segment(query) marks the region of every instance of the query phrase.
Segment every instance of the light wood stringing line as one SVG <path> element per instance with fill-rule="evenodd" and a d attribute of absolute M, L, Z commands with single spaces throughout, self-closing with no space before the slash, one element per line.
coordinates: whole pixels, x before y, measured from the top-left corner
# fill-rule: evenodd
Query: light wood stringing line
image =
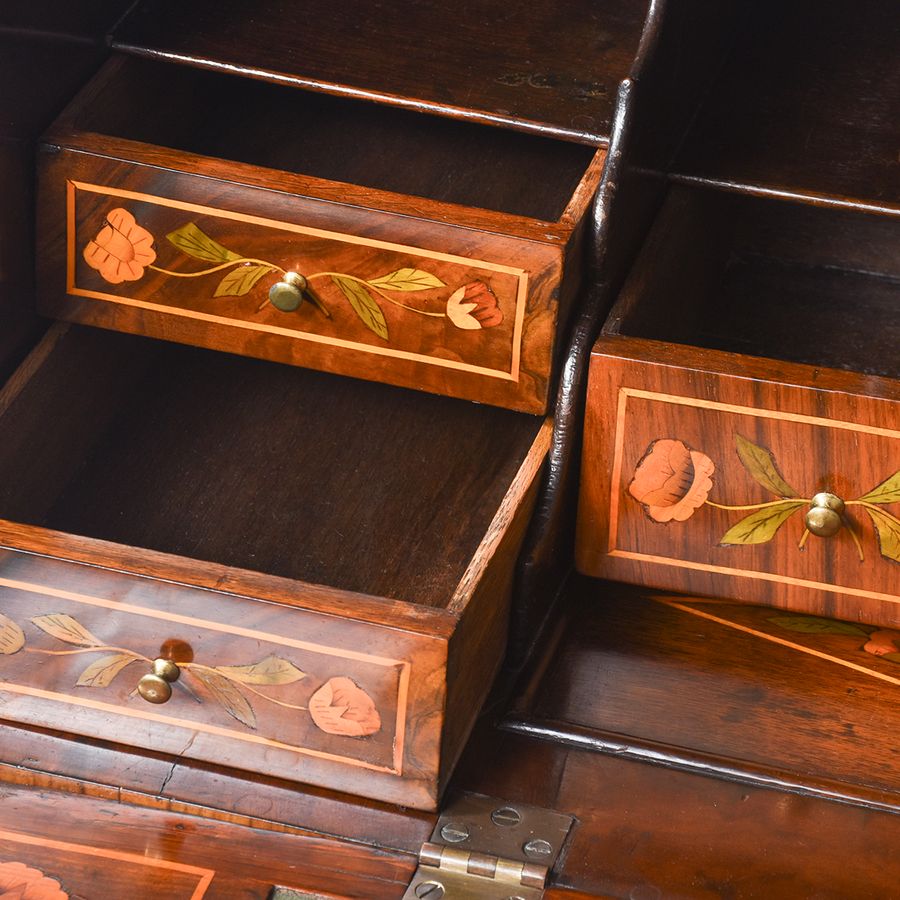
<path fill-rule="evenodd" d="M 895 685 L 900 686 L 900 679 L 833 655 L 779 637 L 732 621 L 675 601 L 667 598 L 654 596 L 650 598 L 659 603 L 763 639 L 848 668 Z"/>
<path fill-rule="evenodd" d="M 392 358 L 405 359 L 518 383 L 526 301 L 528 276 L 525 270 L 411 247 L 315 229 L 125 190 L 98 186 L 74 181 L 67 181 L 67 294 L 107 301 L 235 328 L 285 336 Z M 516 305 L 509 371 L 343 339 L 324 336 L 311 332 L 216 315 L 77 287 L 75 283 L 76 236 L 75 213 L 75 189 L 110 196 L 120 197 L 281 230 L 321 237 L 340 242 L 374 247 L 512 275 L 517 279 Z"/>
<path fill-rule="evenodd" d="M 4 830 L 0 830 L 0 841 L 7 841 L 89 856 L 180 872 L 186 874 L 198 876 L 200 880 L 189 900 L 200 900 L 205 894 L 215 874 L 214 870 L 174 862 L 154 857 L 66 842 Z"/>

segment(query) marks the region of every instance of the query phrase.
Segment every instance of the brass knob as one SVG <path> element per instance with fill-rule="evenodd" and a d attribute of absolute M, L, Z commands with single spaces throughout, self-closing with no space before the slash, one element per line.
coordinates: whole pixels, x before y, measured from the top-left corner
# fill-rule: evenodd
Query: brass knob
<path fill-rule="evenodd" d="M 149 703 L 160 704 L 167 702 L 172 696 L 171 684 L 178 680 L 180 676 L 180 670 L 176 663 L 167 659 L 157 658 L 152 665 L 152 671 L 140 679 L 137 689 L 141 697 Z"/>
<path fill-rule="evenodd" d="M 308 283 L 305 277 L 295 272 L 287 272 L 282 280 L 271 287 L 269 291 L 269 301 L 279 310 L 285 312 L 292 312 L 298 309 L 303 301 L 303 292 L 307 289 Z"/>
<path fill-rule="evenodd" d="M 844 500 L 830 492 L 819 492 L 812 498 L 811 506 L 805 517 L 805 523 L 810 532 L 819 537 L 831 537 L 839 531 L 843 523 L 843 515 L 845 507 Z"/>

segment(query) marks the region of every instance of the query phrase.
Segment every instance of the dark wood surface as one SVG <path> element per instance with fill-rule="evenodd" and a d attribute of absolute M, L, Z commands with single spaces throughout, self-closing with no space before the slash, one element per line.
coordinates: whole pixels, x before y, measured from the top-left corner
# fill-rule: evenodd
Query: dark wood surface
<path fill-rule="evenodd" d="M 500 410 L 217 353 L 76 327 L 62 337 L 38 373 L 25 385 L 6 412 L 5 474 L 0 516 L 83 535 L 364 593 L 438 606 L 447 604 L 540 428 L 540 420 Z M 44 441 L 52 422 L 58 437 Z"/>
<path fill-rule="evenodd" d="M 6 32 L 0 26 L 0 81 L 4 86 L 0 101 L 0 139 L 34 140 L 53 120 L 73 95 L 88 79 L 105 57 L 105 53 L 97 48 L 75 42 L 69 42 L 31 35 Z"/>
<path fill-rule="evenodd" d="M 785 900 L 810 897 L 832 900 L 895 895 L 900 868 L 895 850 L 900 837 L 898 816 L 773 790 L 666 769 L 523 736 L 493 734 L 471 754 L 458 783 L 508 800 L 546 806 L 577 815 L 578 821 L 560 865 L 551 877 L 551 884 L 605 898 L 689 898 L 699 900 L 766 898 Z M 884 863 L 872 866 L 873 857 Z"/>
<path fill-rule="evenodd" d="M 245 78 L 151 60 L 126 58 L 116 65 L 115 72 L 80 110 L 72 124 L 74 128 L 212 157 L 222 158 L 324 179 L 548 221 L 558 221 L 593 157 L 594 149 L 550 138 L 442 118 L 350 99 L 302 91 Z"/>
<path fill-rule="evenodd" d="M 900 247 L 900 223 L 891 217 L 799 205 L 784 201 L 739 196 L 707 189 L 673 187 L 605 325 L 606 333 L 633 336 L 899 378 L 900 374 L 900 326 L 895 313 L 900 295 L 897 260 Z"/>
<path fill-rule="evenodd" d="M 27 11 L 24 6 L 3 4 L 0 14 L 0 107 L 0 183 L 4 197 L 0 214 L 0 379 L 5 380 L 21 360 L 27 349 L 40 335 L 44 326 L 34 314 L 34 141 L 103 60 L 105 53 L 95 46 L 20 31 L 15 27 Z"/>
<path fill-rule="evenodd" d="M 640 0 L 609 0 L 598 6 L 574 2 L 543 2 L 512 8 L 492 0 L 479 0 L 461 9 L 437 2 L 328 5 L 318 0 L 300 5 L 273 0 L 255 4 L 252 13 L 240 3 L 196 2 L 186 7 L 167 0 L 142 2 L 116 32 L 115 45 L 136 52 L 212 67 L 228 67 L 238 73 L 328 92 L 341 93 L 555 132 L 590 143 L 607 140 L 617 85 L 631 67 L 649 4 Z"/>
<path fill-rule="evenodd" d="M 76 5 L 64 0 L 5 0 L 0 11 L 0 31 L 23 32 L 66 40 L 77 40 L 101 44 L 108 31 L 133 4 L 133 0 L 82 0 Z"/>
<path fill-rule="evenodd" d="M 511 727 L 619 756 L 819 796 L 839 798 L 862 805 L 900 810 L 900 760 L 892 736 L 896 728 L 896 695 L 900 690 L 900 665 L 863 649 L 889 643 L 891 634 L 872 626 L 820 620 L 722 600 L 702 600 L 581 578 L 572 589 L 575 601 L 559 623 L 548 661 L 523 688 L 515 707 L 506 717 Z"/>
<path fill-rule="evenodd" d="M 606 168 L 590 212 L 586 289 L 570 331 L 554 409 L 555 426 L 545 481 L 520 564 L 508 662 L 512 668 L 522 665 L 547 619 L 548 597 L 554 596 L 571 564 L 589 350 L 664 195 L 667 184 L 662 176 L 692 121 L 698 103 L 718 71 L 729 40 L 737 4 L 722 2 L 712 5 L 701 0 L 679 0 L 675 3 L 655 4 L 649 13 L 641 44 L 628 77 L 619 87 Z"/>
<path fill-rule="evenodd" d="M 900 97 L 900 69 L 897 51 L 900 28 L 893 0 L 874 0 L 860 5 L 847 0 L 824 4 L 806 1 L 787 3 L 776 1 L 746 5 L 746 20 L 738 32 L 736 46 L 676 163 L 674 172 L 692 179 L 709 180 L 747 190 L 788 193 L 896 214 L 900 213 L 900 168 L 897 161 L 900 126 L 896 112 Z"/>

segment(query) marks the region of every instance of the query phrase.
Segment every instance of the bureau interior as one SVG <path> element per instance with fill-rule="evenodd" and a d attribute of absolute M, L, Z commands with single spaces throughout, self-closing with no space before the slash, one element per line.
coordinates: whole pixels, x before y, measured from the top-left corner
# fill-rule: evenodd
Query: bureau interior
<path fill-rule="evenodd" d="M 0 393 L 0 518 L 367 594 L 438 606 L 448 603 L 541 427 L 541 418 L 317 372 L 81 326 L 56 325 Z"/>
<path fill-rule="evenodd" d="M 731 184 L 790 188 L 792 193 L 850 199 L 876 209 L 900 209 L 900 169 L 897 152 L 900 141 L 900 68 L 897 64 L 897 0 L 789 0 L 758 0 L 740 5 L 746 16 L 736 35 L 732 52 L 719 73 L 673 166 L 676 174 Z"/>
<path fill-rule="evenodd" d="M 607 332 L 896 378 L 900 375 L 900 218 L 708 189 L 673 185 L 604 328 Z"/>
<path fill-rule="evenodd" d="M 319 93 L 226 74 L 128 56 L 115 57 L 73 105 L 69 125 L 76 130 L 129 139 L 151 145 L 329 180 L 547 221 L 559 220 L 594 156 L 596 148 L 545 137 Z"/>

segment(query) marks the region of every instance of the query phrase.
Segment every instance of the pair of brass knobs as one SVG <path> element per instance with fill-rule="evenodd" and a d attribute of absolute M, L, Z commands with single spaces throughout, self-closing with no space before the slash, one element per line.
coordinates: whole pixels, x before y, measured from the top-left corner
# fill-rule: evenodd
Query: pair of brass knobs
<path fill-rule="evenodd" d="M 137 689 L 138 693 L 145 701 L 156 704 L 166 703 L 172 696 L 172 684 L 177 681 L 181 674 L 178 666 L 173 660 L 158 658 L 153 661 L 151 672 L 143 676 L 138 683 Z"/>
<path fill-rule="evenodd" d="M 805 515 L 805 524 L 811 533 L 819 537 L 831 537 L 839 531 L 843 523 L 843 516 L 845 509 L 845 503 L 841 498 L 830 492 L 820 492 L 813 496 L 810 508 Z"/>

